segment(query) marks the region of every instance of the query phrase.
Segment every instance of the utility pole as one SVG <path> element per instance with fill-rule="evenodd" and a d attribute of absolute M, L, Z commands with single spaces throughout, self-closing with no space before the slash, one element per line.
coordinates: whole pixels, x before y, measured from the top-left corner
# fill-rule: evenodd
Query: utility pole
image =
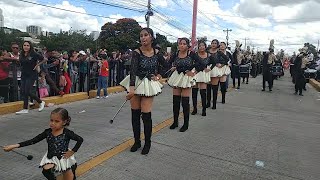
<path fill-rule="evenodd" d="M 247 48 L 246 43 L 246 41 L 249 39 L 245 38 L 244 41 L 245 39 L 245 44 L 244 48 Z"/>
<path fill-rule="evenodd" d="M 233 29 L 228 29 L 228 27 L 225 31 L 224 29 L 223 32 L 227 32 L 226 41 L 227 39 L 227 49 L 229 46 L 228 42 L 229 38 L 229 32 L 233 31 L 231 30 Z"/>
<path fill-rule="evenodd" d="M 193 49 L 195 47 L 196 43 L 196 32 L 197 16 L 197 12 L 198 0 L 194 0 L 193 7 L 193 12 L 192 27 L 192 32 L 191 45 L 191 49 Z"/>
<path fill-rule="evenodd" d="M 151 0 L 148 0 L 148 5 L 147 6 L 148 10 L 145 16 L 145 18 L 147 22 L 147 26 L 149 29 L 150 23 L 150 16 L 153 16 L 153 13 L 151 9 Z"/>

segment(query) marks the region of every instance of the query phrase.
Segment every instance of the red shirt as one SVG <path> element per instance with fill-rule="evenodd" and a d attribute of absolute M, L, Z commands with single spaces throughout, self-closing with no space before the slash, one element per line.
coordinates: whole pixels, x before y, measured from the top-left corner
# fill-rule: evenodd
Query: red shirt
<path fill-rule="evenodd" d="M 109 76 L 109 66 L 107 61 L 105 60 L 101 62 L 103 63 L 102 64 L 100 68 L 100 76 L 104 76 L 105 77 Z"/>
<path fill-rule="evenodd" d="M 4 80 L 4 79 L 8 78 L 9 72 L 8 68 L 9 68 L 10 63 L 8 62 L 0 62 L 0 80 Z"/>

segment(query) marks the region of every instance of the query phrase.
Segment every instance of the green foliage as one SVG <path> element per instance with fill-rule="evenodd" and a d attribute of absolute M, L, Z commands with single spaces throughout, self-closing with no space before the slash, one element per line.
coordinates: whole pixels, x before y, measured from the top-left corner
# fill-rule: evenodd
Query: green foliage
<path fill-rule="evenodd" d="M 172 46 L 172 42 L 171 44 L 167 39 L 167 37 L 158 33 L 156 33 L 156 39 L 155 41 L 158 46 L 160 46 L 161 50 L 162 53 L 163 51 L 163 53 L 167 51 L 167 47 L 171 47 Z"/>
<path fill-rule="evenodd" d="M 128 18 L 118 19 L 114 24 L 110 22 L 107 23 L 101 27 L 101 32 L 99 38 L 98 37 L 100 47 L 107 50 L 108 52 L 117 51 L 123 52 L 129 49 L 135 49 L 139 47 L 139 34 L 142 28 L 141 27 L 136 20 Z"/>
<path fill-rule="evenodd" d="M 0 47 L 8 51 L 11 51 L 11 43 L 14 42 L 18 43 L 21 47 L 21 45 L 23 41 L 21 37 L 28 37 L 30 36 L 26 33 L 20 31 L 16 29 L 11 29 L 12 33 L 8 34 L 6 34 L 4 29 L 2 27 L 0 30 Z"/>
<path fill-rule="evenodd" d="M 73 33 L 65 32 L 61 32 L 57 34 L 54 34 L 48 37 L 44 36 L 39 37 L 41 40 L 40 45 L 43 47 L 47 47 L 49 51 L 50 50 L 66 51 L 75 50 L 84 50 L 88 48 L 92 50 L 97 49 L 96 44 L 96 43 L 93 39 L 93 38 L 88 35 L 86 35 L 85 31 L 81 31 L 77 32 L 71 32 Z"/>

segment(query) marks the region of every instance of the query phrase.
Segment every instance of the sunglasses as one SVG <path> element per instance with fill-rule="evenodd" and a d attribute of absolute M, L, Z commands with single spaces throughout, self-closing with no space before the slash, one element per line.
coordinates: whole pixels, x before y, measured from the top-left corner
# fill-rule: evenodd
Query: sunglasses
<path fill-rule="evenodd" d="M 10 47 L 13 49 L 19 49 L 19 47 Z"/>

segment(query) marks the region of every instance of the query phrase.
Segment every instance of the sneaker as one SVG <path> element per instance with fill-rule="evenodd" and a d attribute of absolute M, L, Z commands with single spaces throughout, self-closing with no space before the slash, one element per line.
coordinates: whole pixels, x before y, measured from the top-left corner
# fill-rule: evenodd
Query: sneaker
<path fill-rule="evenodd" d="M 44 109 L 45 105 L 45 102 L 43 101 L 39 104 L 39 108 L 38 111 L 40 112 Z"/>
<path fill-rule="evenodd" d="M 96 99 L 100 99 L 100 96 L 96 96 Z"/>
<path fill-rule="evenodd" d="M 103 96 L 104 99 L 108 98 L 110 96 L 106 95 L 108 96 Z"/>
<path fill-rule="evenodd" d="M 18 115 L 21 114 L 27 114 L 28 113 L 28 109 L 24 109 L 22 110 L 21 110 L 15 113 Z"/>
<path fill-rule="evenodd" d="M 29 106 L 31 106 L 36 105 L 32 102 L 29 102 Z"/>

